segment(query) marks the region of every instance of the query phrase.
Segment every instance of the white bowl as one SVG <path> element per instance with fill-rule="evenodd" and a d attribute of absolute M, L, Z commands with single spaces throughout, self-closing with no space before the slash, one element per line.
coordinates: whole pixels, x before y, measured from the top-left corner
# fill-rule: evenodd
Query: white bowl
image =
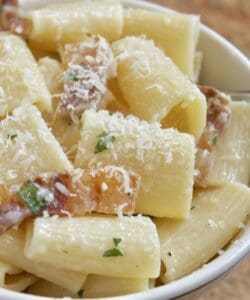
<path fill-rule="evenodd" d="M 197 294 L 220 278 L 226 275 L 229 271 L 249 254 L 250 250 L 250 227 L 249 223 L 246 227 L 231 244 L 222 255 L 212 261 L 202 268 L 189 275 L 165 285 L 145 292 L 118 297 L 104 298 L 108 300 L 164 300 L 179 298 L 184 299 L 194 299 L 194 294 Z M 250 62 L 239 50 L 221 36 L 202 24 L 199 46 L 203 53 L 204 58 L 201 75 L 201 83 L 214 86 L 220 89 L 230 91 L 250 90 Z M 39 297 L 35 296 L 18 293 L 10 291 L 0 288 L 0 299 L 3 300 L 51 300 L 52 298 Z M 135 7 L 164 12 L 169 10 L 161 6 L 134 0 L 123 0 L 125 7 Z"/>

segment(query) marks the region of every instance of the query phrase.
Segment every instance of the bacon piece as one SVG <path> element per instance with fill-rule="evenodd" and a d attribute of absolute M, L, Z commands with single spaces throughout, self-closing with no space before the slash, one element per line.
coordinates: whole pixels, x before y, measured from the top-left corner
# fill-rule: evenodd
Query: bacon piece
<path fill-rule="evenodd" d="M 61 54 L 62 60 L 65 65 L 72 64 L 88 66 L 93 68 L 98 73 L 100 77 L 104 77 L 109 78 L 115 76 L 116 68 L 114 56 L 110 46 L 108 42 L 105 38 L 98 35 L 92 35 L 88 34 L 86 40 L 82 42 L 78 43 L 70 44 L 66 44 L 60 54 Z"/>
<path fill-rule="evenodd" d="M 13 193 L 4 186 L 0 186 L 1 201 L 0 202 L 0 234 L 6 231 L 7 229 L 19 224 L 30 216 L 45 214 L 63 216 L 67 215 L 74 216 L 81 216 L 87 213 L 96 212 L 106 214 L 118 214 L 120 210 L 127 215 L 132 215 L 134 212 L 137 195 L 139 189 L 140 179 L 138 175 L 121 167 L 113 166 L 107 166 L 102 168 L 85 170 L 77 169 L 71 172 L 57 173 L 46 173 L 42 174 L 34 180 L 30 181 L 37 188 L 40 195 L 49 195 L 44 205 L 40 208 L 38 212 L 34 214 L 20 197 L 17 193 Z"/>
<path fill-rule="evenodd" d="M 67 70 L 64 73 L 64 92 L 59 105 L 59 111 L 65 115 L 70 117 L 75 122 L 75 117 L 79 118 L 84 111 L 92 107 L 98 108 L 102 101 L 107 90 L 106 83 L 109 78 L 115 75 L 116 66 L 114 56 L 108 42 L 102 37 L 94 35 L 90 35 L 86 41 L 74 44 L 66 44 L 61 52 L 62 61 L 67 66 Z"/>
<path fill-rule="evenodd" d="M 207 117 L 206 126 L 203 133 L 198 142 L 197 145 L 196 163 L 195 167 L 198 172 L 197 176 L 195 178 L 195 183 L 200 186 L 205 187 L 207 186 L 206 178 L 209 172 L 213 165 L 213 158 L 215 146 L 216 146 L 217 138 L 223 131 L 227 127 L 231 114 L 230 105 L 230 98 L 223 93 L 211 87 L 201 86 L 200 89 L 202 93 L 206 96 L 207 104 Z"/>
<path fill-rule="evenodd" d="M 0 188 L 0 234 L 1 234 L 10 228 L 21 223 L 24 219 L 28 217 L 32 214 L 30 210 L 26 207 L 25 203 L 21 203 L 16 197 L 15 195 L 10 195 L 10 194 L 7 188 L 3 185 L 1 185 Z"/>
<path fill-rule="evenodd" d="M 25 13 L 24 13 L 15 6 L 15 1 L 5 1 L 2 5 L 1 18 L 1 25 L 3 29 L 19 35 L 26 36 L 29 34 L 31 26 L 30 27 L 30 22 L 26 17 Z"/>

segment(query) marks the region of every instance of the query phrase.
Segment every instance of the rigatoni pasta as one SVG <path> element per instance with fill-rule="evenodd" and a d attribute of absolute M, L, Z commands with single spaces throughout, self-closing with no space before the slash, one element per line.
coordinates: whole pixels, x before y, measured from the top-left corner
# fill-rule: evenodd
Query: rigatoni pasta
<path fill-rule="evenodd" d="M 0 261 L 0 287 L 15 291 L 23 291 L 28 287 L 37 281 L 38 279 L 37 277 L 31 274 L 22 271 L 22 270 L 4 262 Z"/>
<path fill-rule="evenodd" d="M 21 106 L 14 110 L 12 115 L 3 120 L 0 124 L 0 141 L 1 145 L 0 150 L 0 157 L 1 165 L 0 182 L 1 184 L 6 183 L 8 186 L 22 183 L 24 180 L 35 176 L 44 171 L 65 170 L 71 169 L 72 167 L 67 157 L 62 150 L 59 144 L 50 131 L 37 108 L 31 105 L 24 105 L 26 106 Z"/>
<path fill-rule="evenodd" d="M 158 237 L 155 226 L 149 218 L 145 217 L 127 217 L 119 218 L 117 217 L 88 216 L 80 218 L 36 218 L 34 225 L 30 224 L 26 235 L 25 250 L 25 255 L 30 259 L 39 262 L 47 263 L 58 268 L 108 276 L 111 274 L 116 277 L 135 278 L 154 278 L 159 276 L 160 268 L 160 251 Z"/>
<path fill-rule="evenodd" d="M 59 44 L 73 43 L 82 41 L 87 34 L 99 34 L 111 41 L 118 39 L 122 35 L 123 17 L 123 9 L 119 1 L 114 0 L 106 1 L 89 1 L 86 0 L 82 1 L 59 4 L 51 4 L 43 8 L 30 11 L 28 17 L 32 25 L 28 37 L 31 44 L 46 50 L 57 50 Z"/>
<path fill-rule="evenodd" d="M 228 95 L 211 87 L 197 85 L 204 55 L 197 46 L 200 26 L 199 17 L 170 11 L 162 12 L 131 8 L 118 0 L 84 0 L 68 1 L 46 0 L 42 1 L 18 0 L 14 1 L 2 1 L 0 16 L 1 28 L 6 32 L 0 32 L 0 281 L 0 287 L 46 297 L 96 298 L 111 297 L 146 291 L 180 278 L 198 269 L 222 252 L 236 234 L 243 228 L 250 211 L 250 192 L 249 188 L 250 170 L 250 104 L 246 102 L 234 102 Z"/>
<path fill-rule="evenodd" d="M 216 142 L 213 165 L 208 174 L 207 179 L 208 185 L 212 185 L 214 186 L 219 185 L 225 182 L 238 182 L 247 185 L 250 178 L 250 167 L 249 169 L 250 161 L 250 126 L 249 122 L 250 118 L 250 104 L 242 101 L 240 102 L 232 102 L 230 106 L 232 111 L 231 117 L 227 126 L 220 136 L 218 136 Z"/>
<path fill-rule="evenodd" d="M 117 72 L 118 83 L 124 99 L 128 104 L 131 113 L 147 121 L 157 121 L 161 122 L 168 114 L 172 109 L 181 104 L 183 111 L 183 115 L 190 106 L 196 116 L 195 121 L 192 117 L 186 121 L 190 121 L 186 125 L 185 131 L 199 137 L 205 127 L 206 111 L 206 103 L 204 95 L 197 89 L 197 87 L 184 76 L 175 65 L 170 58 L 165 56 L 161 50 L 155 46 L 153 41 L 146 40 L 140 37 L 127 37 L 114 43 L 112 47 L 118 61 Z M 179 112 L 179 118 L 182 118 L 181 113 L 181 109 Z M 195 126 L 192 126 L 192 122 L 194 122 Z"/>
<path fill-rule="evenodd" d="M 184 218 L 189 216 L 192 194 L 192 189 L 194 169 L 194 157 L 195 151 L 193 138 L 186 134 L 182 134 L 172 129 L 161 129 L 159 124 L 155 123 L 148 123 L 131 116 L 124 118 L 120 113 L 111 115 L 105 111 L 94 112 L 89 110 L 84 113 L 82 121 L 81 139 L 76 157 L 75 164 L 76 167 L 85 167 L 98 164 L 104 167 L 108 165 L 118 163 L 138 173 L 141 177 L 141 185 L 136 203 L 136 212 L 151 215 L 151 216 Z M 110 142 L 109 149 L 96 153 L 96 146 L 100 140 L 103 133 L 107 136 L 113 136 L 113 142 Z"/>
<path fill-rule="evenodd" d="M 38 277 L 43 278 L 51 282 L 67 289 L 71 291 L 76 293 L 82 286 L 86 278 L 86 274 L 75 272 L 54 267 L 51 267 L 50 265 L 42 263 L 37 263 L 27 258 L 24 254 L 25 236 L 25 232 L 24 228 L 20 228 L 18 231 L 14 230 L 11 230 L 5 233 L 0 236 L 0 259 L 7 263 L 12 265 L 25 271 L 35 275 Z"/>
<path fill-rule="evenodd" d="M 63 81 L 62 83 L 63 75 L 63 68 L 60 62 L 57 60 L 48 56 L 42 56 L 38 61 L 38 66 L 45 80 L 46 85 L 49 91 L 52 95 L 61 93 L 63 90 Z M 52 99 L 52 107 L 53 105 L 55 101 L 56 100 Z"/>
<path fill-rule="evenodd" d="M 149 279 L 145 278 L 121 278 L 109 277 L 94 275 L 88 275 L 87 279 L 83 285 L 84 293 L 84 297 L 95 298 L 120 296 L 126 294 L 136 293 L 148 290 L 149 288 Z"/>
<path fill-rule="evenodd" d="M 84 284 L 81 290 L 79 290 L 77 294 L 73 293 L 68 290 L 44 280 L 40 280 L 28 288 L 28 293 L 34 295 L 50 297 L 65 297 L 65 296 L 74 298 L 83 297 L 91 298 L 106 297 L 111 297 L 118 296 L 131 293 L 135 293 L 145 291 L 149 289 L 149 279 L 126 278 L 112 277 L 96 275 L 87 275 L 87 279 Z"/>
<path fill-rule="evenodd" d="M 170 57 L 183 73 L 187 75 L 192 79 L 196 79 L 195 73 L 195 59 L 196 53 L 195 53 L 199 35 L 199 27 L 200 29 L 199 17 L 193 15 L 179 14 L 171 12 L 165 12 L 165 13 L 146 10 L 129 8 L 124 11 L 124 23 L 123 36 L 134 36 L 146 35 L 147 38 L 154 40 L 157 46 L 163 49 L 166 55 Z"/>
<path fill-rule="evenodd" d="M 54 297 L 58 298 L 69 297 L 75 298 L 79 296 L 78 294 L 66 289 L 66 288 L 56 285 L 46 280 L 42 279 L 41 279 L 32 285 L 27 289 L 27 293 L 29 294 L 46 297 Z M 83 291 L 83 289 L 81 289 L 77 292 L 82 291 Z"/>
<path fill-rule="evenodd" d="M 0 67 L 0 111 L 0 118 L 11 112 L 17 107 L 25 103 L 34 103 L 38 105 L 41 110 L 51 110 L 51 102 L 50 95 L 46 86 L 45 82 L 33 57 L 30 50 L 22 39 L 13 35 L 8 34 L 1 32 L 0 35 L 0 58 L 1 62 Z"/>
<path fill-rule="evenodd" d="M 159 235 L 161 244 L 161 251 L 162 259 L 166 268 L 166 272 L 160 277 L 163 282 L 175 280 L 192 272 L 214 257 L 240 229 L 244 220 L 245 220 L 250 211 L 250 189 L 242 184 L 232 183 L 234 184 L 226 184 L 221 187 L 205 190 L 198 190 L 194 193 L 194 197 L 192 205 L 191 215 L 189 219 L 184 221 L 161 219 L 156 219 L 155 221 Z"/>

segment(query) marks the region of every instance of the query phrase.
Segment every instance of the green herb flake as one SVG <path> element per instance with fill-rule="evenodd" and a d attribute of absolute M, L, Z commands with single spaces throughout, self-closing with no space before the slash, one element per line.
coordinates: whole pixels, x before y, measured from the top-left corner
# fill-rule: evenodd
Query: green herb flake
<path fill-rule="evenodd" d="M 217 145 L 217 137 L 214 137 L 212 141 L 212 145 L 215 146 Z"/>
<path fill-rule="evenodd" d="M 32 182 L 29 181 L 29 182 L 22 186 L 18 194 L 18 197 L 25 202 L 33 214 L 37 214 L 40 212 L 41 208 L 45 206 L 47 203 L 47 202 L 44 197 L 39 196 L 38 194 L 39 188 L 35 186 Z"/>
<path fill-rule="evenodd" d="M 75 72 L 71 70 L 68 70 L 64 72 L 64 79 L 67 80 L 77 81 L 81 79 L 80 78 L 79 75 Z"/>
<path fill-rule="evenodd" d="M 194 204 L 191 208 L 191 210 L 195 209 L 195 205 Z"/>
<path fill-rule="evenodd" d="M 114 245 L 117 247 L 122 240 L 121 238 L 113 238 Z"/>
<path fill-rule="evenodd" d="M 79 298 L 82 298 L 83 297 L 84 289 L 82 289 L 77 292 Z"/>
<path fill-rule="evenodd" d="M 14 140 L 17 136 L 17 134 L 8 134 L 7 138 L 11 140 Z"/>
<path fill-rule="evenodd" d="M 103 257 L 112 257 L 119 256 L 123 256 L 122 252 L 118 249 L 116 248 L 112 248 L 108 250 L 107 250 L 103 253 Z"/>
<path fill-rule="evenodd" d="M 113 142 L 114 144 L 115 138 L 111 133 L 103 132 L 101 134 L 97 136 L 99 139 L 99 140 L 95 147 L 94 154 L 96 154 L 105 150 L 109 148 Z"/>
<path fill-rule="evenodd" d="M 68 254 L 68 251 L 67 250 L 63 250 L 63 253 Z"/>

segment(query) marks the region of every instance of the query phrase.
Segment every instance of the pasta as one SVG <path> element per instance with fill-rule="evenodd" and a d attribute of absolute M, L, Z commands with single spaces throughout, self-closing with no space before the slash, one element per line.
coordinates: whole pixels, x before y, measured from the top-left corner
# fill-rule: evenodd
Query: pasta
<path fill-rule="evenodd" d="M 115 112 L 121 112 L 125 115 L 128 115 L 129 113 L 129 109 L 127 104 L 123 98 L 120 90 L 118 84 L 117 79 L 112 79 L 108 81 L 108 86 L 114 98 L 113 99 L 107 106 L 106 109 L 112 113 Z"/>
<path fill-rule="evenodd" d="M 21 227 L 18 231 L 14 230 L 11 230 L 5 233 L 0 236 L 0 259 L 12 265 L 25 271 L 35 275 L 38 277 L 43 278 L 51 282 L 67 289 L 75 293 L 80 290 L 86 278 L 86 275 L 81 273 L 61 269 L 42 263 L 37 263 L 25 257 L 24 254 L 25 230 Z"/>
<path fill-rule="evenodd" d="M 189 216 L 190 205 L 192 196 L 192 190 L 194 167 L 194 143 L 192 138 L 188 135 L 179 133 L 171 129 L 164 129 L 163 131 L 157 123 L 150 124 L 146 122 L 140 121 L 136 118 L 132 117 L 123 118 L 120 114 L 109 115 L 106 111 L 92 112 L 94 111 L 86 111 L 83 116 L 82 121 L 83 127 L 81 131 L 81 139 L 75 161 L 75 166 L 80 167 L 86 167 L 100 163 L 104 166 L 118 162 L 123 165 L 141 175 L 141 185 L 136 204 L 136 212 L 161 217 L 171 217 L 184 218 Z M 98 137 L 102 132 L 113 133 L 115 140 L 112 144 L 111 148 L 96 155 L 94 152 L 95 146 L 98 141 Z"/>
<path fill-rule="evenodd" d="M 4 183 L 10 186 L 21 184 L 26 179 L 45 171 L 66 170 L 72 168 L 71 164 L 63 152 L 54 136 L 51 134 L 38 109 L 30 105 L 26 106 L 21 106 L 15 110 L 13 112 L 12 116 L 5 118 L 0 124 L 0 141 L 1 145 L 0 150 L 0 159 L 1 163 L 0 184 Z"/>
<path fill-rule="evenodd" d="M 1 85 L 0 94 L 0 117 L 4 116 L 8 113 L 12 112 L 15 108 L 24 103 L 36 103 L 41 110 L 51 110 L 51 102 L 50 95 L 46 87 L 44 80 L 32 55 L 29 49 L 23 41 L 18 37 L 1 32 L 0 35 L 0 58 L 1 62 L 0 69 L 0 87 Z"/>
<path fill-rule="evenodd" d="M 38 280 L 36 277 L 30 274 L 23 272 L 22 270 L 3 262 L 0 262 L 0 287 L 15 291 L 22 291 L 24 290 Z"/>
<path fill-rule="evenodd" d="M 77 293 L 73 293 L 72 291 L 67 290 L 67 289 L 60 286 L 54 284 L 48 281 L 42 279 L 40 280 L 29 287 L 27 291 L 30 294 L 39 296 L 50 297 L 55 297 L 59 298 L 68 297 L 76 298 L 78 296 Z"/>
<path fill-rule="evenodd" d="M 62 92 L 63 90 L 62 82 L 63 72 L 64 71 L 61 65 L 58 60 L 51 58 L 48 56 L 42 56 L 38 61 L 38 66 L 40 70 L 40 71 L 44 77 L 46 84 L 47 87 L 49 91 L 52 95 L 58 93 Z"/>
<path fill-rule="evenodd" d="M 179 278 L 194 271 L 215 256 L 240 229 L 243 220 L 245 220 L 250 211 L 250 189 L 242 184 L 233 183 L 224 185 L 224 186 L 208 190 L 199 190 L 195 192 L 193 202 L 193 208 L 191 212 L 191 216 L 188 220 L 182 221 L 162 219 L 155 220 L 160 239 L 161 245 L 162 259 L 166 268 L 166 271 L 161 278 L 163 282 L 168 282 Z"/>
<path fill-rule="evenodd" d="M 17 2 L 19 8 L 23 9 L 24 10 L 30 10 L 43 7 L 46 5 L 53 3 L 58 3 L 59 1 L 57 0 L 35 0 L 37 1 L 31 0 L 16 0 L 13 2 Z M 72 2 L 71 1 L 71 0 L 60 0 L 60 3 Z"/>
<path fill-rule="evenodd" d="M 157 45 L 164 50 L 165 54 L 170 57 L 183 73 L 189 75 L 191 79 L 196 79 L 195 72 L 195 54 L 199 33 L 199 17 L 195 16 L 175 13 L 171 12 L 167 13 L 156 12 L 139 9 L 130 9 L 125 9 L 124 16 L 124 25 L 123 34 L 124 36 L 137 35 L 146 35 L 147 38 L 154 40 Z"/>
<path fill-rule="evenodd" d="M 74 298 L 81 296 L 89 298 L 108 297 L 118 296 L 126 294 L 139 292 L 148 290 L 149 286 L 149 279 L 144 279 L 108 277 L 96 275 L 88 275 L 87 279 L 84 284 L 82 289 L 76 295 L 69 291 L 44 280 L 41 280 L 32 285 L 28 290 L 29 293 L 34 295 L 54 297 L 63 297 L 68 296 Z"/>
<path fill-rule="evenodd" d="M 208 174 L 208 185 L 218 185 L 224 182 L 239 182 L 247 185 L 250 178 L 250 157 L 249 153 L 250 147 L 250 134 L 249 136 L 250 128 L 249 122 L 250 114 L 250 104 L 242 101 L 243 102 L 236 102 L 231 104 L 232 114 L 231 119 L 227 127 L 222 134 L 218 137 L 216 145 L 213 166 Z"/>
<path fill-rule="evenodd" d="M 63 85 L 64 69 L 58 60 L 46 56 L 39 59 L 38 63 L 40 70 L 44 77 L 48 88 L 53 97 L 52 100 L 53 111 L 49 113 L 43 113 L 44 118 L 52 129 L 53 133 L 67 155 L 69 159 L 73 160 L 77 148 L 77 144 L 80 138 L 80 132 L 78 127 L 71 121 L 57 113 L 57 108 L 60 101 L 60 97 L 63 93 Z"/>
<path fill-rule="evenodd" d="M 149 279 L 141 279 L 121 278 L 107 277 L 95 275 L 89 275 L 86 281 L 83 286 L 84 292 L 84 297 L 94 298 L 103 297 L 111 297 L 118 296 L 126 294 L 139 292 L 149 290 Z"/>
<path fill-rule="evenodd" d="M 118 60 L 117 79 L 124 99 L 128 104 L 131 113 L 139 117 L 148 121 L 162 121 L 171 110 L 180 104 L 185 116 L 186 110 L 190 109 L 192 113 L 196 115 L 193 126 L 193 116 L 187 119 L 190 123 L 186 124 L 186 131 L 198 137 L 200 136 L 205 126 L 206 114 L 206 102 L 204 97 L 193 83 L 192 83 L 179 71 L 170 58 L 166 57 L 161 50 L 154 45 L 153 41 L 149 41 L 142 38 L 131 37 L 127 37 L 118 41 L 113 44 L 113 50 Z M 180 109 L 178 118 L 182 118 L 181 111 Z"/>
<path fill-rule="evenodd" d="M 0 120 L 0 294 L 4 297 L 6 289 L 45 297 L 98 298 L 113 297 L 145 292 L 150 296 L 152 289 L 183 277 L 209 263 L 224 251 L 240 230 L 246 227 L 250 210 L 250 124 L 250 103 L 233 101 L 229 96 L 213 87 L 198 85 L 203 57 L 199 47 L 200 16 L 169 12 L 161 12 L 133 8 L 119 0 L 43 0 L 1 1 L 0 25 Z"/>
<path fill-rule="evenodd" d="M 63 218 L 59 219 L 47 218 L 37 218 L 34 223 L 34 226 L 30 225 L 26 236 L 25 255 L 30 259 L 34 261 L 47 263 L 60 268 L 82 272 L 109 276 L 111 274 L 117 277 L 121 276 L 127 278 L 153 278 L 158 277 L 160 269 L 160 251 L 157 233 L 154 225 L 150 219 L 145 217 L 125 217 L 121 219 L 115 217 L 88 216 L 80 218 Z M 134 255 L 136 251 L 139 255 Z"/>
<path fill-rule="evenodd" d="M 32 25 L 31 30 L 28 36 L 31 45 L 35 45 L 47 50 L 53 50 L 55 51 L 60 43 L 72 43 L 82 41 L 87 33 L 97 33 L 112 41 L 117 39 L 122 35 L 123 17 L 123 10 L 121 4 L 117 1 L 113 0 L 107 1 L 90 1 L 87 0 L 74 3 L 52 4 L 40 9 L 30 11 L 28 17 Z"/>

